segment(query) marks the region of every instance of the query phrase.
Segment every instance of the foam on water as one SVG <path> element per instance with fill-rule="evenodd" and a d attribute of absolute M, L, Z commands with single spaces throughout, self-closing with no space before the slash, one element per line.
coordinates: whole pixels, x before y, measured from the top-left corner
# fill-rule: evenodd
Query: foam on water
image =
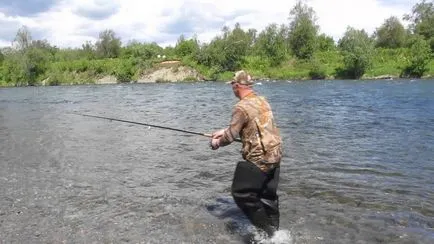
<path fill-rule="evenodd" d="M 269 241 L 274 244 L 291 244 L 293 243 L 291 234 L 289 230 L 278 230 L 274 235 Z"/>
<path fill-rule="evenodd" d="M 285 230 L 280 230 L 275 232 L 273 236 L 271 238 L 267 238 L 264 234 L 257 231 L 252 232 L 254 235 L 254 241 L 251 243 L 266 244 L 292 244 L 294 243 L 292 239 L 291 232 L 288 230 L 283 229 Z"/>

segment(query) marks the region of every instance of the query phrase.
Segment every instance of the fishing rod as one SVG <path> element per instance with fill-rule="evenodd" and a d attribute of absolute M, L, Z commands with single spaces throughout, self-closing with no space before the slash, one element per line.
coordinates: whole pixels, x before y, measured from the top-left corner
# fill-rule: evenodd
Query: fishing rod
<path fill-rule="evenodd" d="M 113 118 L 106 117 L 93 115 L 86 114 L 74 113 L 74 114 L 83 116 L 88 117 L 90 117 L 104 119 L 112 121 L 116 121 L 126 123 L 139 125 L 153 127 L 157 128 L 170 130 L 180 132 L 197 135 L 208 137 L 212 137 L 212 135 L 210 134 L 203 133 L 191 131 L 180 129 L 162 126 L 151 124 L 139 122 L 125 120 Z M 241 142 L 241 140 L 240 139 L 236 139 L 233 141 Z"/>

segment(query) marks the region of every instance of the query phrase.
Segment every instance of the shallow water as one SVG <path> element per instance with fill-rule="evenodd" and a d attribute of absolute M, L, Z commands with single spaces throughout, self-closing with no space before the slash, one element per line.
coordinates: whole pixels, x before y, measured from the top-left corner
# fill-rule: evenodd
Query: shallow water
<path fill-rule="evenodd" d="M 171 131 L 73 115 L 73 111 L 208 133 L 227 125 L 231 114 L 231 107 L 236 101 L 228 85 L 220 83 L 192 83 L 188 84 L 154 84 L 9 88 L 0 91 L 0 243 L 241 243 L 250 227 L 231 199 L 229 190 L 236 161 L 240 159 L 238 142 L 213 152 L 208 148 L 208 138 Z M 284 139 L 284 154 L 279 192 L 281 201 L 281 224 L 287 243 L 434 243 L 434 81 L 404 81 L 342 81 L 264 82 L 255 89 L 269 98 Z"/>

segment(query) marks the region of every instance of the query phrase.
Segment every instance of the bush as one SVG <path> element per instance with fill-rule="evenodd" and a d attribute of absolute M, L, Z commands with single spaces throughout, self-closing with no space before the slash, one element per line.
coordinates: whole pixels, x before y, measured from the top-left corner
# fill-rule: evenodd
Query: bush
<path fill-rule="evenodd" d="M 309 75 L 311 79 L 316 80 L 321 79 L 325 79 L 327 75 L 326 74 L 326 70 L 324 66 L 318 61 L 314 59 L 314 60 L 311 61 L 311 66 L 312 66 L 309 72 Z"/>
<path fill-rule="evenodd" d="M 353 28 L 348 27 L 346 32 L 343 37 L 339 42 L 339 48 L 341 49 L 344 60 L 344 70 L 338 69 L 336 73 L 340 75 L 344 75 L 343 78 L 353 78 L 357 79 L 363 76 L 366 71 L 371 67 L 372 63 L 372 57 L 374 54 L 374 46 L 372 40 L 364 30 L 357 30 Z"/>
<path fill-rule="evenodd" d="M 136 71 L 135 73 L 134 67 L 136 67 L 133 63 L 133 59 L 120 59 L 118 60 L 118 64 L 116 67 L 113 75 L 115 75 L 115 76 L 119 82 L 130 82 L 132 79 L 133 75 L 135 75 Z"/>
<path fill-rule="evenodd" d="M 408 64 L 404 68 L 402 72 L 401 77 L 410 78 L 419 78 L 423 76 L 425 72 L 429 70 L 428 65 L 431 60 L 431 50 L 430 46 L 427 41 L 420 37 L 415 39 L 411 45 L 408 55 Z"/>

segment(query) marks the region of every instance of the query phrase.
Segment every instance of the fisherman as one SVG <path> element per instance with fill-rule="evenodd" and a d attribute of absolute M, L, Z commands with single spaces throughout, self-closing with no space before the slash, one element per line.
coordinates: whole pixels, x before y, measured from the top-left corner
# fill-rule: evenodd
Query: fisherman
<path fill-rule="evenodd" d="M 232 118 L 228 127 L 214 132 L 210 141 L 210 146 L 214 151 L 221 147 L 226 146 L 233 142 L 238 135 L 241 139 L 242 143 L 242 156 L 244 160 L 238 162 L 234 174 L 231 190 L 232 196 L 237 205 L 244 213 L 253 225 L 266 232 L 270 238 L 279 227 L 279 205 L 277 191 L 279 176 L 282 151 L 282 142 L 279 131 L 276 125 L 270 105 L 264 97 L 258 95 L 253 89 L 254 82 L 246 71 L 242 70 L 236 72 L 233 79 L 230 83 L 234 94 L 239 100 L 234 106 L 232 110 Z"/>

